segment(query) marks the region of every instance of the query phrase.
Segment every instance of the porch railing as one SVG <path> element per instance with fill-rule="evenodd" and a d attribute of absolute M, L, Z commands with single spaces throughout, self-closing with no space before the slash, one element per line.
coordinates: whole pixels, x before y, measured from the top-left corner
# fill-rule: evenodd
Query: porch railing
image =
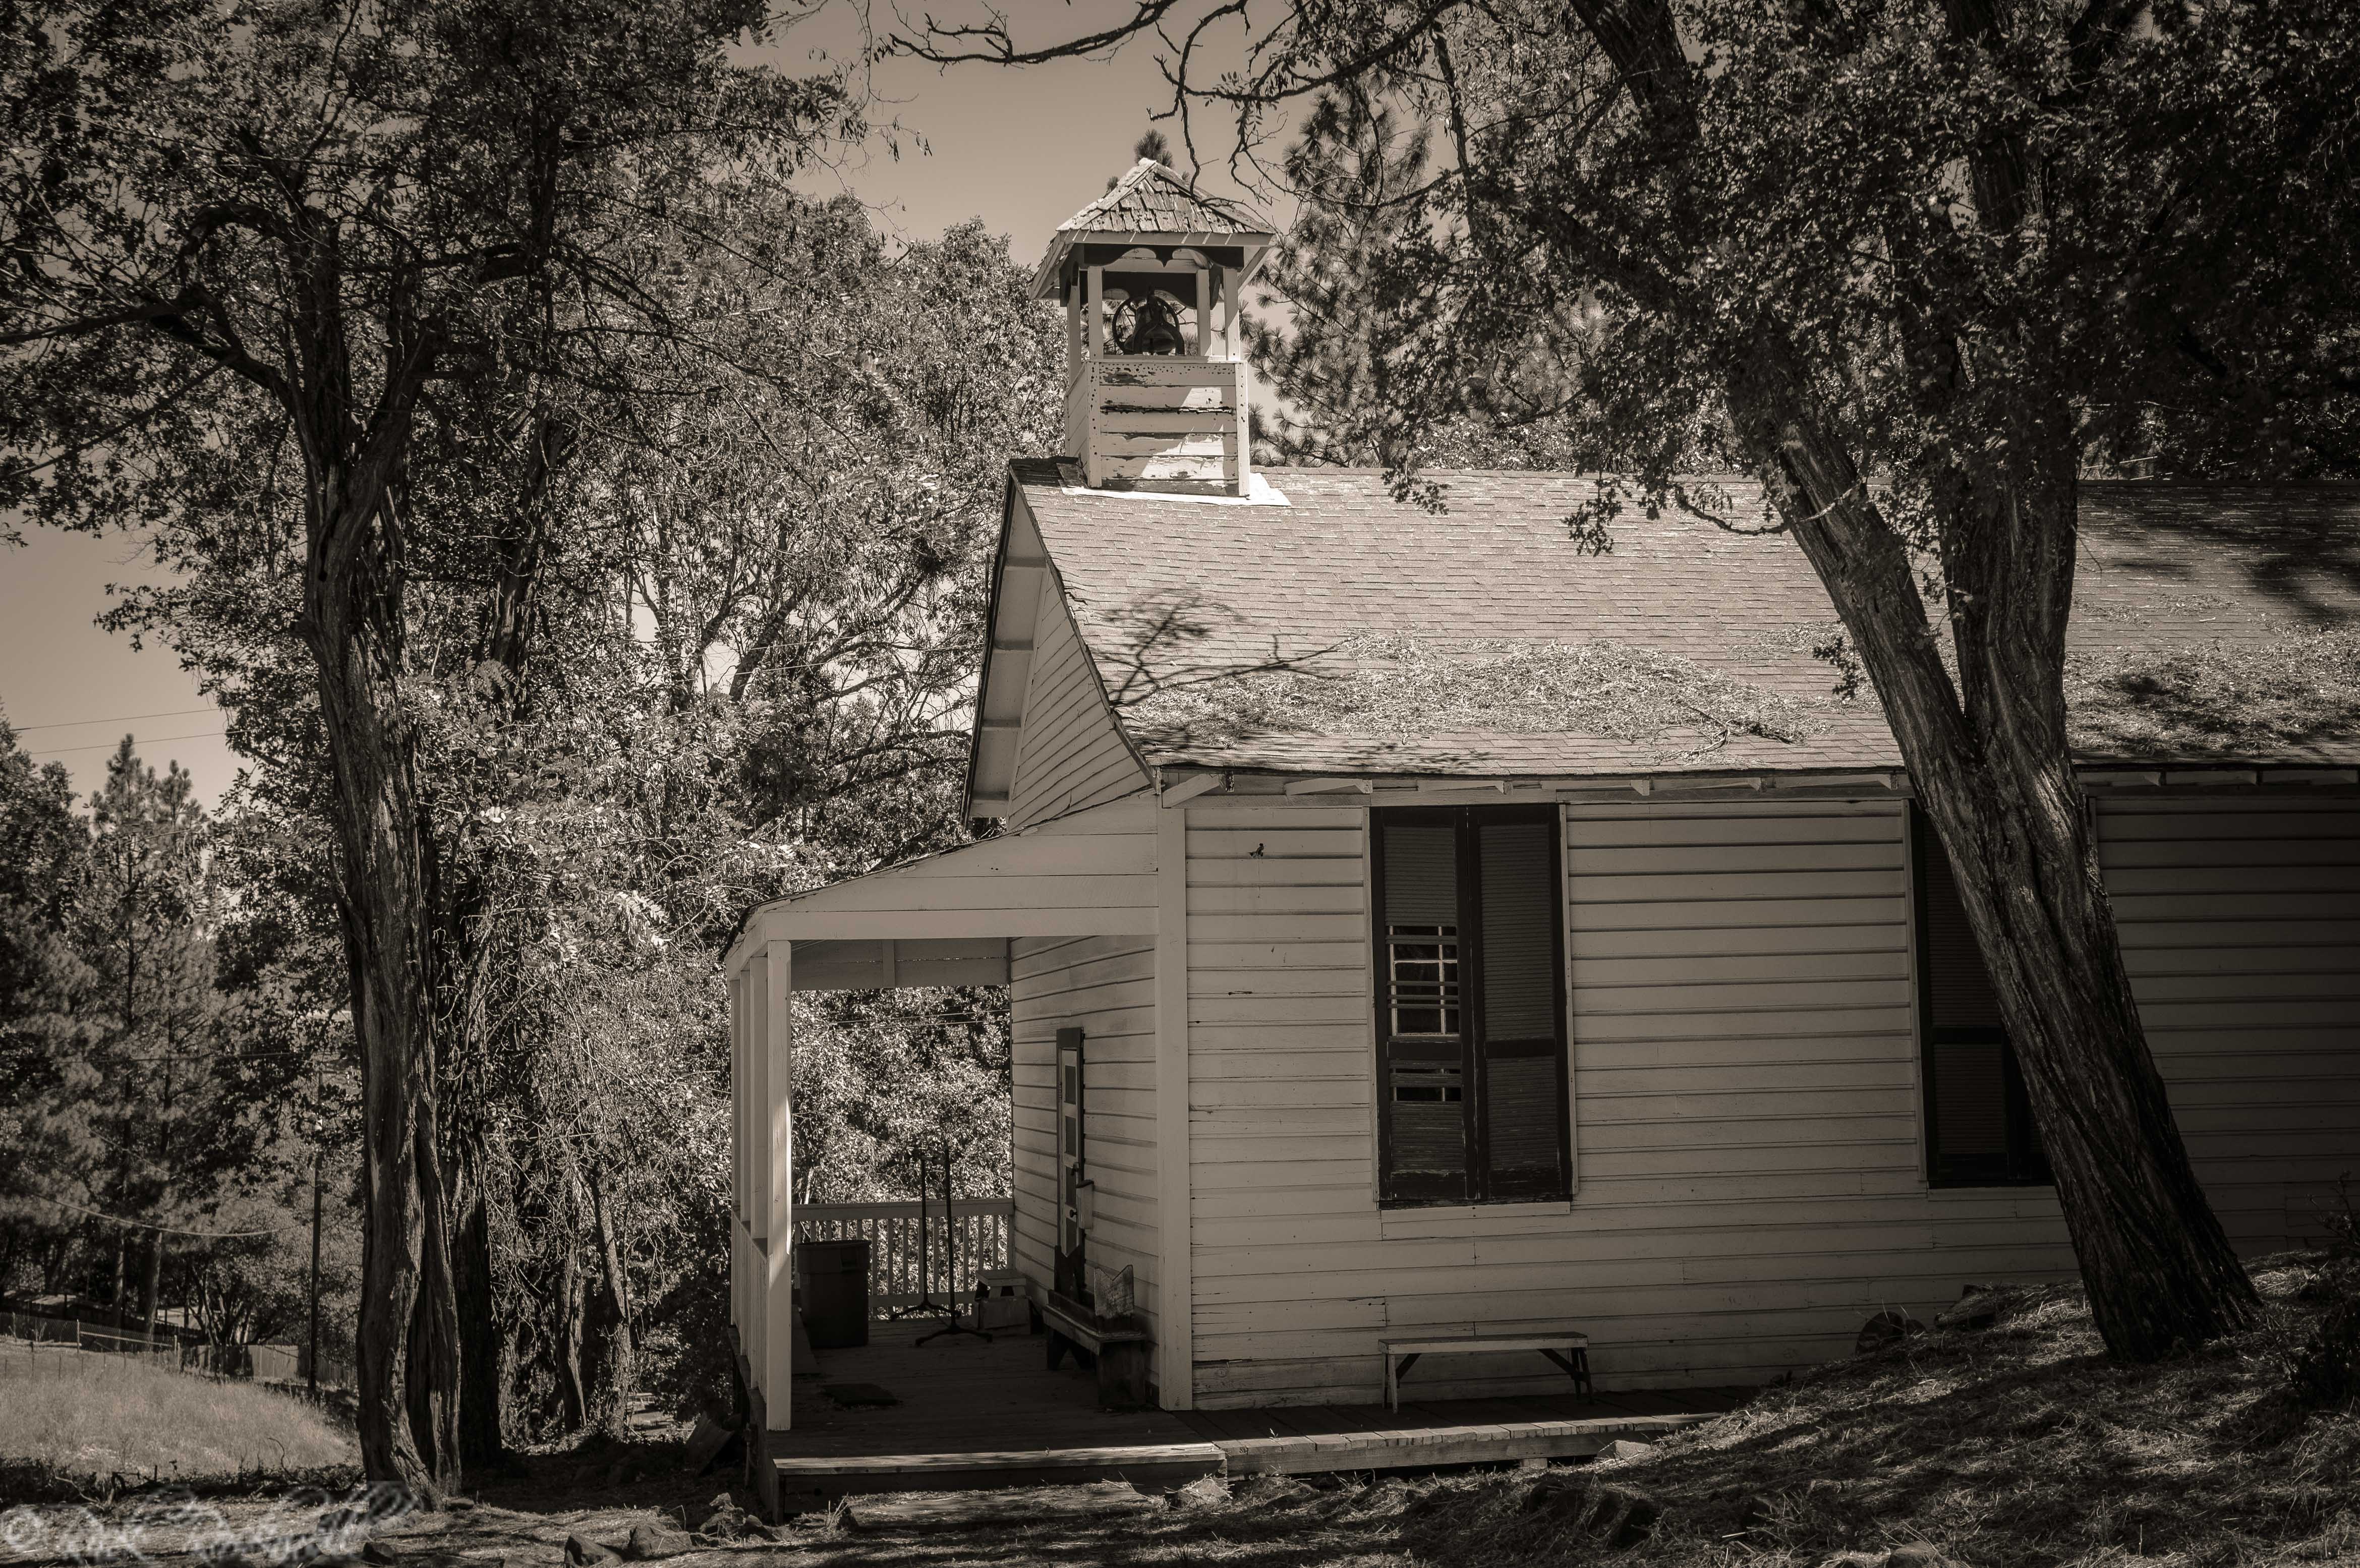
<path fill-rule="evenodd" d="M 792 1210 L 797 1242 L 861 1237 L 870 1242 L 869 1295 L 872 1312 L 881 1312 L 918 1303 L 931 1283 L 936 1301 L 948 1301 L 955 1288 L 963 1306 L 972 1304 L 976 1286 L 983 1271 L 1009 1269 L 1014 1208 L 1012 1197 L 956 1199 L 947 1221 L 941 1203 L 924 1204 L 926 1239 L 925 1279 L 920 1279 L 920 1203 L 915 1201 L 796 1204 Z"/>

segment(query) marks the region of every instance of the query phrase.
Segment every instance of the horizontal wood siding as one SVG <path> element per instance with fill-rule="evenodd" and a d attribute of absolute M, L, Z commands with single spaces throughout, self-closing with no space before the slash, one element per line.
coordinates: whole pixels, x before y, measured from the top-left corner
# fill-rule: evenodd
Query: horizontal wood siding
<path fill-rule="evenodd" d="M 2043 1189 L 1928 1190 L 1924 1181 L 1904 811 L 1896 802 L 1568 806 L 1566 836 L 1578 1187 L 1571 1204 L 1379 1211 L 1374 1201 L 1373 1073 L 1360 809 L 1230 802 L 1192 804 L 1188 839 L 1193 1231 L 1198 1400 L 1206 1408 L 1379 1399 L 1384 1335 L 1576 1325 L 1591 1334 L 1593 1367 L 1605 1387 L 1743 1382 L 1845 1353 L 1862 1320 L 1889 1307 L 1927 1318 L 1972 1281 L 2067 1277 L 2074 1263 L 2052 1192 Z M 2101 851 L 2145 1018 L 2192 1155 L 2234 1237 L 2249 1252 L 2317 1236 L 2319 1206 L 2340 1171 L 2360 1169 L 2360 802 L 2297 800 L 2109 801 L 2101 809 Z M 1421 1363 L 1412 1388 L 1435 1397 L 1540 1391 L 1557 1380 L 1535 1357 Z"/>
<path fill-rule="evenodd" d="M 1187 836 L 1191 1193 L 1196 1389 L 1199 1408 L 1322 1400 L 1358 1377 L 1382 1322 L 1384 1259 L 1371 1255 L 1375 1241 L 1373 1100 L 1363 866 L 1365 813 L 1359 809 L 1223 801 L 1191 803 Z"/>
<path fill-rule="evenodd" d="M 1089 483 L 1118 487 L 1142 482 L 1181 482 L 1171 488 L 1234 493 L 1245 479 L 1243 409 L 1249 398 L 1247 366 L 1235 361 L 1118 358 L 1090 362 L 1085 376 L 1095 389 L 1087 395 Z"/>
<path fill-rule="evenodd" d="M 1053 572 L 1049 591 L 1042 594 L 1007 822 L 1011 830 L 1145 789 L 1150 781 L 1120 735 Z"/>
<path fill-rule="evenodd" d="M 1972 1279 L 2054 1276 L 2072 1267 L 2054 1199 L 2044 1192 L 1928 1192 L 1921 1177 L 1903 822 L 1893 804 L 1569 807 L 1566 833 L 1579 1189 L 1572 1203 L 1382 1212 L 1374 1204 L 1372 1046 L 1359 810 L 1193 806 L 1190 854 L 1197 1385 L 1207 1407 L 1380 1399 L 1384 1335 L 1578 1325 L 1591 1334 L 1593 1368 L 1606 1388 L 1743 1382 L 1844 1352 L 1863 1318 L 1890 1306 L 1926 1316 Z M 1535 1356 L 1429 1359 L 1413 1387 L 1436 1398 L 1546 1391 L 1563 1379 Z"/>
<path fill-rule="evenodd" d="M 2263 799 L 2102 800 L 2099 847 L 2144 1023 L 2194 1165 L 2234 1244 L 2249 1254 L 2315 1239 L 2339 1173 L 2360 1173 L 2360 802 Z"/>
<path fill-rule="evenodd" d="M 1085 1030 L 1086 1169 L 1096 1186 L 1096 1214 L 1086 1252 L 1091 1261 L 1110 1268 L 1132 1267 L 1138 1307 L 1154 1327 L 1159 1246 L 1154 1073 L 1154 939 L 1149 936 L 1018 940 L 1011 944 L 1011 973 L 1016 1267 L 1043 1287 L 1051 1282 L 1056 1231 L 1055 1133 L 1055 1032 L 1075 1026 Z"/>

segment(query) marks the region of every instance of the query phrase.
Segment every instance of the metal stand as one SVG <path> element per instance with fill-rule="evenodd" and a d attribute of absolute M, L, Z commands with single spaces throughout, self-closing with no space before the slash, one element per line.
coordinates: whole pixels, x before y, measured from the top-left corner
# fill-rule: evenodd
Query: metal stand
<path fill-rule="evenodd" d="M 955 1301 L 957 1298 L 956 1219 L 952 1159 L 946 1136 L 944 1140 L 944 1167 L 946 1239 L 950 1246 L 950 1257 L 946 1264 L 946 1285 Z M 934 1303 L 928 1295 L 919 1306 L 934 1305 L 944 1318 L 943 1325 L 914 1342 L 922 1346 L 934 1339 L 947 1335 L 968 1334 L 990 1343 L 993 1336 L 989 1332 L 960 1324 L 955 1305 L 946 1307 Z M 921 1244 L 923 1247 L 923 1168 L 922 1162 L 921 1174 L 922 1195 Z"/>
<path fill-rule="evenodd" d="M 890 1316 L 896 1320 L 923 1317 L 943 1317 L 955 1319 L 955 1309 L 934 1300 L 931 1295 L 927 1214 L 928 1192 L 926 1155 L 922 1150 L 919 1155 L 920 1211 L 918 1227 L 918 1273 L 921 1294 L 919 1301 L 891 1310 Z M 930 1334 L 916 1343 L 923 1345 Z M 945 1168 L 946 1190 L 949 1173 Z"/>

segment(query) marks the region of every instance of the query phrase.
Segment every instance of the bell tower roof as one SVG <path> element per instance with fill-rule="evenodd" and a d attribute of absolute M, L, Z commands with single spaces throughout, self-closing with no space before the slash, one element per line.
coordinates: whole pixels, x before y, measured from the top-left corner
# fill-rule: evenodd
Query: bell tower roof
<path fill-rule="evenodd" d="M 1094 243 L 1171 246 L 1184 245 L 1236 247 L 1241 254 L 1240 278 L 1250 277 L 1258 267 L 1276 235 L 1267 221 L 1242 204 L 1199 192 L 1177 172 L 1153 158 L 1142 158 L 1104 194 L 1060 224 L 1033 279 L 1035 298 L 1059 299 L 1065 289 L 1065 273 L 1078 245 Z"/>

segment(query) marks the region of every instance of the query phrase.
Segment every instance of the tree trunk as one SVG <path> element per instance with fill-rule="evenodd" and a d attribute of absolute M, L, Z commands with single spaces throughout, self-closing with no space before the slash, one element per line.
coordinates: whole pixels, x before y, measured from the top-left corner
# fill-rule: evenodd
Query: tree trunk
<path fill-rule="evenodd" d="M 584 1292 L 578 1262 L 578 1244 L 569 1204 L 564 1205 L 566 1224 L 562 1234 L 561 1267 L 555 1301 L 556 1333 L 551 1337 L 563 1419 L 567 1431 L 579 1431 L 588 1421 L 590 1403 L 583 1375 L 584 1347 Z"/>
<path fill-rule="evenodd" d="M 2037 495 L 2016 491 L 1987 506 L 1988 517 L 1946 518 L 1960 541 L 1951 557 L 1952 625 L 1961 676 L 1953 685 L 1901 539 L 1883 519 L 1843 449 L 1827 435 L 1780 345 L 1767 343 L 1730 376 L 1732 413 L 1796 537 L 1826 587 L 1874 682 L 1923 804 L 1950 861 L 2020 1064 L 2100 1334 L 2116 1357 L 2145 1362 L 2246 1326 L 2258 1300 L 2192 1171 L 2143 1033 L 2071 766 L 2062 694 L 2063 622 L 2071 596 L 2075 493 L 2070 475 Z"/>
<path fill-rule="evenodd" d="M 600 1184 L 593 1172 L 585 1172 L 612 1323 L 607 1370 L 618 1413 L 628 1411 L 629 1396 L 636 1391 L 636 1367 L 631 1302 L 619 1246 Z"/>
<path fill-rule="evenodd" d="M 148 1234 L 142 1292 L 143 1334 L 152 1344 L 156 1333 L 163 1238 L 160 1231 L 151 1230 Z"/>
<path fill-rule="evenodd" d="M 2018 411 L 2036 451 L 2023 471 L 1975 485 L 1962 459 L 1937 499 L 1959 681 L 1947 670 L 1903 540 L 1885 520 L 1815 392 L 1814 365 L 1773 324 L 1720 342 L 1726 404 L 1740 443 L 1825 587 L 1879 695 L 1901 753 L 1950 860 L 2021 1066 L 2101 1335 L 2116 1356 L 2147 1361 L 2250 1323 L 2258 1300 L 2193 1175 L 2142 1031 L 2072 773 L 2062 691 L 2064 637 L 2073 583 L 2077 452 L 2071 410 L 2061 395 Z M 1571 8 L 1654 125 L 1660 158 L 1681 159 L 1696 140 L 1699 79 L 1666 0 L 1574 0 Z M 1975 148 L 1968 160 L 1979 220 L 2012 245 L 2029 200 L 2021 147 L 2005 140 Z M 1929 413 L 1940 411 L 1963 376 L 1953 334 L 1905 299 L 1898 325 Z M 1698 311 L 1682 280 L 1601 253 L 1593 256 L 1652 309 Z M 1950 6 L 1949 25 L 1959 36 L 1995 36 L 1998 13 L 1978 3 Z M 1703 214 L 1665 223 L 1673 232 L 1710 232 Z M 2013 345 L 2037 362 L 2044 345 Z M 1578 227 L 1564 241 L 1581 251 Z"/>
<path fill-rule="evenodd" d="M 459 1203 L 454 1222 L 453 1270 L 458 1313 L 461 1388 L 458 1437 L 463 1465 L 472 1471 L 498 1464 L 503 1452 L 502 1391 L 503 1340 L 495 1308 L 487 1206 L 480 1158 L 462 1163 L 455 1183 Z"/>
<path fill-rule="evenodd" d="M 342 865 L 340 905 L 362 1068 L 366 1245 L 357 1340 L 358 1422 L 364 1473 L 433 1500 L 460 1487 L 458 1326 L 437 1135 L 435 996 L 438 955 L 430 931 L 437 860 L 415 779 L 415 735 L 399 693 L 402 631 L 399 572 L 370 516 L 354 516 L 339 484 L 319 485 L 307 571 L 305 634 L 314 658 L 334 780 L 332 803 Z"/>

